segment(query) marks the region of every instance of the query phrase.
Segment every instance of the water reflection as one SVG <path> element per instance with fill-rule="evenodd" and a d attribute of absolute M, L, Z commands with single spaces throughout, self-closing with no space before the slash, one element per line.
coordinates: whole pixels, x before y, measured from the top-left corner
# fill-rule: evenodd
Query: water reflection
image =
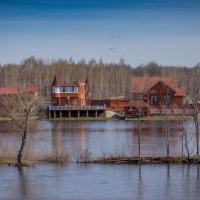
<path fill-rule="evenodd" d="M 18 189 L 19 193 L 19 197 L 22 199 L 28 199 L 29 197 L 30 190 L 29 183 L 27 180 L 27 176 L 24 174 L 24 170 L 26 169 L 23 168 L 17 168 L 18 177 L 19 183 L 17 184 L 19 188 Z"/>
<path fill-rule="evenodd" d="M 199 199 L 200 191 L 199 165 L 84 165 L 72 164 L 67 166 L 51 165 L 43 165 L 29 168 L 17 169 L 14 167 L 0 166 L 1 179 L 0 180 L 0 199 L 18 200 L 25 199 L 33 200 L 40 199 L 46 199 L 50 200 L 57 199 L 68 199 L 72 200 L 79 199 L 87 200 L 94 199 L 98 200 L 103 199 L 139 199 L 158 200 L 179 199 L 186 200 L 191 199 L 195 200 Z"/>
<path fill-rule="evenodd" d="M 56 134 L 52 133 L 52 155 L 60 155 L 63 149 L 63 142 L 62 140 L 63 136 L 63 132 L 60 132 L 59 131 L 59 129 L 60 129 L 64 128 L 62 124 L 63 123 L 57 123 L 59 124 L 55 124 L 54 128 L 55 132 L 58 132 L 60 134 Z"/>
<path fill-rule="evenodd" d="M 41 121 L 37 123 L 35 133 L 31 133 L 37 138 L 43 138 L 37 140 L 31 148 L 31 152 L 38 153 L 45 152 L 58 154 L 62 152 L 69 152 L 71 155 L 74 152 L 87 150 L 92 153 L 93 157 L 110 154 L 134 156 L 138 156 L 138 146 L 137 125 L 137 121 L 81 121 L 77 122 L 71 121 L 61 121 L 57 122 L 45 121 Z M 140 123 L 142 127 L 141 140 L 141 152 L 142 156 L 165 156 L 166 154 L 164 127 L 162 121 L 144 121 Z M 170 155 L 182 155 L 182 135 L 181 130 L 172 123 L 170 130 Z M 6 130 L 4 125 L 0 124 L 0 143 L 12 146 L 19 146 L 19 136 L 8 130 Z M 193 147 L 193 143 L 191 143 L 191 147 Z"/>

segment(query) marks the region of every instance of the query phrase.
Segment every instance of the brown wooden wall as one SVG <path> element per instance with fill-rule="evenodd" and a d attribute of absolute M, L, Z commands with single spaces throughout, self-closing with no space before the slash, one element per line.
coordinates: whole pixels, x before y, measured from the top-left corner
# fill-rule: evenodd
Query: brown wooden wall
<path fill-rule="evenodd" d="M 168 89 L 160 83 L 157 84 L 153 87 L 151 89 L 148 93 L 146 99 L 143 100 L 146 101 L 150 106 L 151 104 L 151 96 L 153 95 L 157 95 L 158 100 L 158 104 L 156 105 L 152 105 L 155 107 L 163 107 L 164 105 L 164 95 L 167 95 L 167 93 L 170 97 L 170 105 L 168 106 L 183 105 L 183 101 L 184 97 L 178 96 L 174 96 L 175 92 L 172 89 L 168 88 Z"/>

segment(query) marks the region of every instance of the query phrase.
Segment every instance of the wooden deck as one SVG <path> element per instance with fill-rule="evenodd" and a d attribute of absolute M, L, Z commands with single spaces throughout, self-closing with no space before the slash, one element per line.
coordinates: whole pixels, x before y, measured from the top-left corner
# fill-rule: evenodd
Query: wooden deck
<path fill-rule="evenodd" d="M 49 110 L 53 111 L 54 110 L 63 110 L 67 111 L 72 110 L 106 110 L 106 106 L 105 105 L 103 106 L 76 106 L 72 105 L 72 106 L 67 105 L 61 106 L 55 105 L 57 106 L 49 105 Z"/>
<path fill-rule="evenodd" d="M 48 110 L 48 118 L 69 118 L 73 117 L 77 118 L 82 117 L 98 117 L 102 115 L 103 113 L 105 116 L 106 106 L 76 106 L 70 105 L 72 106 L 66 105 L 61 106 L 57 105 L 55 106 L 53 105 L 49 105 Z"/>

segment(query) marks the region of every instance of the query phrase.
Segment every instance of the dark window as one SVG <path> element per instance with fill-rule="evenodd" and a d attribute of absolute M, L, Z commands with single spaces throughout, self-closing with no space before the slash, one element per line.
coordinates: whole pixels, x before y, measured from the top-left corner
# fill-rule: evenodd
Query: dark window
<path fill-rule="evenodd" d="M 157 105 L 158 103 L 158 99 L 156 95 L 152 95 L 151 98 L 151 105 Z"/>
<path fill-rule="evenodd" d="M 163 102 L 164 100 L 164 104 L 168 104 L 169 106 L 170 102 L 170 96 L 168 95 L 164 95 Z"/>

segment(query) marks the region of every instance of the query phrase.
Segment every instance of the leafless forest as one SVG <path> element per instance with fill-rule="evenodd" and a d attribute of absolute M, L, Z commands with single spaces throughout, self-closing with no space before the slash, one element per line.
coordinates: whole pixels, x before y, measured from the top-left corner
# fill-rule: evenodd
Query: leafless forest
<path fill-rule="evenodd" d="M 193 67 L 179 66 L 165 66 L 159 65 L 155 62 L 151 62 L 147 64 L 138 66 L 131 66 L 125 63 L 123 59 L 120 60 L 119 63 L 104 63 L 101 59 L 97 61 L 93 59 L 88 62 L 84 60 L 80 60 L 79 62 L 75 63 L 72 58 L 65 60 L 60 59 L 58 60 L 48 60 L 40 59 L 33 57 L 29 57 L 21 62 L 20 64 L 12 64 L 0 65 L 0 87 L 15 87 L 15 76 L 22 70 L 25 82 L 24 84 L 27 85 L 41 86 L 43 84 L 43 89 L 42 94 L 47 97 L 49 93 L 49 89 L 55 75 L 56 74 L 62 82 L 79 81 L 85 81 L 87 76 L 92 100 L 93 99 L 102 99 L 108 97 L 112 97 L 123 96 L 128 97 L 130 94 L 131 83 L 131 79 L 132 75 L 137 76 L 169 76 L 176 77 L 179 84 L 186 86 L 188 91 L 195 86 L 199 85 L 200 81 L 200 63 Z M 43 81 L 48 77 L 44 84 Z"/>

